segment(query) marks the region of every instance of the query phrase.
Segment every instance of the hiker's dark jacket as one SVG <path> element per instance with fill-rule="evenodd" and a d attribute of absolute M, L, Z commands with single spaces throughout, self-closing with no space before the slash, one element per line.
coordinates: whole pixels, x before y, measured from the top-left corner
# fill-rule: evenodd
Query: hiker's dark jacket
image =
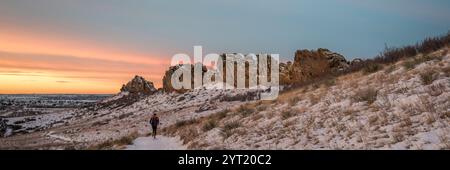
<path fill-rule="evenodd" d="M 150 120 L 150 124 L 153 126 L 157 126 L 159 123 L 159 118 L 157 117 L 152 117 Z"/>

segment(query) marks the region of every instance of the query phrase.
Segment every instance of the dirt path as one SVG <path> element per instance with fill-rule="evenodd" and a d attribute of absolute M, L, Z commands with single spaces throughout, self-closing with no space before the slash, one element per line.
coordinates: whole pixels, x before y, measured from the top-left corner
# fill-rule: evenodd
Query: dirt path
<path fill-rule="evenodd" d="M 134 140 L 132 145 L 128 145 L 125 150 L 186 150 L 187 148 L 181 143 L 183 142 L 178 139 L 180 138 L 162 136 L 158 135 L 155 140 L 152 136 L 147 137 L 140 137 Z"/>

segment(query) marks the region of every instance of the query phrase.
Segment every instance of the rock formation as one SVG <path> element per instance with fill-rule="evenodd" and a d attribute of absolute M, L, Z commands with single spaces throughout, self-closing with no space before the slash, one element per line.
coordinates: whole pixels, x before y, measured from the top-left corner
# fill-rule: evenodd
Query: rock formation
<path fill-rule="evenodd" d="M 177 65 L 169 67 L 170 68 L 166 71 L 162 81 L 163 82 L 163 86 L 162 90 L 165 92 L 174 92 L 183 93 L 187 91 L 187 89 L 174 89 L 171 82 L 171 78 L 175 71 L 184 65 L 179 64 L 181 65 Z M 194 65 L 190 65 L 191 67 L 191 78 L 192 82 L 191 83 L 193 88 L 194 84 Z M 206 66 L 202 66 L 202 76 L 207 70 Z M 180 82 L 183 78 L 183 76 L 180 76 L 179 78 Z"/>
<path fill-rule="evenodd" d="M 154 86 L 153 83 L 146 80 L 143 77 L 136 75 L 132 80 L 125 85 L 122 86 L 121 91 L 122 92 L 128 92 L 134 94 L 142 94 L 149 95 L 153 94 L 158 91 L 157 90 Z"/>
<path fill-rule="evenodd" d="M 298 50 L 295 54 L 294 63 L 280 64 L 280 83 L 283 85 L 287 85 L 301 82 L 309 80 L 317 77 L 322 76 L 331 72 L 336 72 L 346 70 L 350 66 L 345 57 L 337 53 L 329 51 L 328 49 L 319 48 L 318 50 Z"/>
<path fill-rule="evenodd" d="M 281 63 L 279 64 L 280 74 L 280 85 L 288 85 L 302 82 L 310 80 L 317 77 L 322 76 L 329 73 L 334 72 L 344 71 L 350 67 L 350 63 L 340 54 L 331 51 L 327 49 L 320 48 L 316 50 L 298 50 L 295 54 L 294 62 Z M 168 71 L 167 70 L 163 79 L 163 90 L 166 92 L 171 92 L 175 91 L 181 93 L 185 92 L 185 89 L 177 90 L 174 89 L 171 84 L 171 77 L 175 71 L 183 65 L 171 66 Z M 232 66 L 227 66 L 223 65 L 223 74 L 224 80 L 226 83 L 226 70 L 232 68 Z M 247 88 L 249 79 L 248 71 L 246 71 L 245 76 L 246 83 L 245 84 Z M 235 80 L 234 86 L 237 86 L 237 80 L 236 69 L 235 67 L 234 76 Z M 272 61 L 270 55 L 267 55 L 268 59 L 268 65 L 270 70 L 270 63 Z M 224 62 L 226 54 L 222 54 L 221 57 Z M 208 70 L 203 65 L 203 74 Z M 244 69 L 248 70 L 249 67 L 247 62 Z M 264 55 L 256 55 L 258 61 L 261 56 L 266 56 Z M 193 77 L 193 70 L 194 66 L 191 65 L 192 75 Z M 259 81 L 256 77 L 254 81 Z M 270 78 L 270 71 L 269 71 L 268 75 Z M 239 61 L 243 63 L 246 61 Z M 182 80 L 182 77 L 179 79 Z"/>

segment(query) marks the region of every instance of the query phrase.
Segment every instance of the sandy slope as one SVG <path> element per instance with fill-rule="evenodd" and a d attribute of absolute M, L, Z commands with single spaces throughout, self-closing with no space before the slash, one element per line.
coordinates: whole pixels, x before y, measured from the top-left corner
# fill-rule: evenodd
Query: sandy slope
<path fill-rule="evenodd" d="M 126 149 L 124 150 L 184 150 L 187 148 L 182 143 L 179 138 L 172 137 L 160 136 L 158 135 L 155 140 L 152 136 L 146 137 L 142 137 L 138 138 L 134 141 L 132 145 L 128 145 Z"/>

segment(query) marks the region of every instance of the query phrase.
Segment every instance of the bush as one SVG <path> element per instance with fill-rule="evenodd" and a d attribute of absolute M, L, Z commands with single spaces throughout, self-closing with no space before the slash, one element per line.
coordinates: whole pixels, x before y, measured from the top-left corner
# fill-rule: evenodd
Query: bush
<path fill-rule="evenodd" d="M 229 122 L 224 125 L 224 129 L 227 130 L 231 130 L 237 128 L 241 126 L 240 122 L 236 121 L 231 121 L 233 122 Z"/>
<path fill-rule="evenodd" d="M 222 129 L 222 133 L 221 133 L 222 135 L 225 139 L 229 137 L 233 134 L 233 130 L 241 126 L 240 122 L 234 121 L 232 122 L 230 122 L 226 123 Z"/>
<path fill-rule="evenodd" d="M 365 88 L 367 89 L 363 89 L 356 92 L 355 96 L 353 96 L 353 101 L 360 102 L 366 101 L 369 104 L 371 104 L 376 101 L 378 93 L 378 91 L 374 89 L 370 88 Z"/>
<path fill-rule="evenodd" d="M 199 134 L 197 130 L 197 128 L 186 128 L 188 129 L 184 129 L 179 132 L 179 135 L 183 142 L 183 144 L 186 144 L 190 142 L 195 139 L 195 138 L 199 136 Z"/>
<path fill-rule="evenodd" d="M 439 59 L 439 58 L 428 56 L 425 56 L 421 57 L 415 58 L 411 60 L 409 60 L 404 62 L 403 65 L 405 68 L 409 70 L 414 68 L 418 65 L 425 62 L 430 61 L 434 59 Z"/>
<path fill-rule="evenodd" d="M 368 65 L 365 65 L 367 66 L 363 68 L 363 72 L 366 74 L 368 74 L 376 72 L 382 69 L 383 68 L 381 64 L 375 63 L 368 63 Z"/>
<path fill-rule="evenodd" d="M 190 125 L 197 123 L 197 120 L 193 119 L 189 119 L 191 120 L 185 120 L 177 121 L 175 124 L 175 125 L 177 128 L 185 126 Z"/>
<path fill-rule="evenodd" d="M 428 85 L 434 82 L 437 78 L 436 73 L 432 70 L 427 71 L 422 73 L 420 73 L 420 78 L 422 82 L 423 85 Z"/>
<path fill-rule="evenodd" d="M 413 57 L 420 53 L 425 54 L 438 50 L 450 44 L 450 32 L 448 32 L 448 33 L 442 36 L 440 36 L 432 38 L 428 38 L 419 43 L 415 45 L 411 45 L 402 47 L 403 48 L 390 47 L 386 47 L 385 49 L 379 56 L 375 57 L 375 61 L 381 63 L 392 63 L 398 61 L 403 58 Z"/>
<path fill-rule="evenodd" d="M 245 105 L 241 105 L 237 110 L 237 112 L 241 114 L 245 117 L 246 117 L 255 112 L 255 109 L 251 108 L 250 107 L 250 106 Z"/>
<path fill-rule="evenodd" d="M 217 119 L 220 120 L 226 117 L 227 115 L 230 111 L 229 109 L 224 109 L 226 110 L 221 111 L 216 114 Z"/>
<path fill-rule="evenodd" d="M 217 122 L 215 120 L 211 119 L 209 120 L 204 124 L 202 129 L 204 130 L 202 131 L 206 131 L 205 132 L 215 128 L 217 126 Z"/>

